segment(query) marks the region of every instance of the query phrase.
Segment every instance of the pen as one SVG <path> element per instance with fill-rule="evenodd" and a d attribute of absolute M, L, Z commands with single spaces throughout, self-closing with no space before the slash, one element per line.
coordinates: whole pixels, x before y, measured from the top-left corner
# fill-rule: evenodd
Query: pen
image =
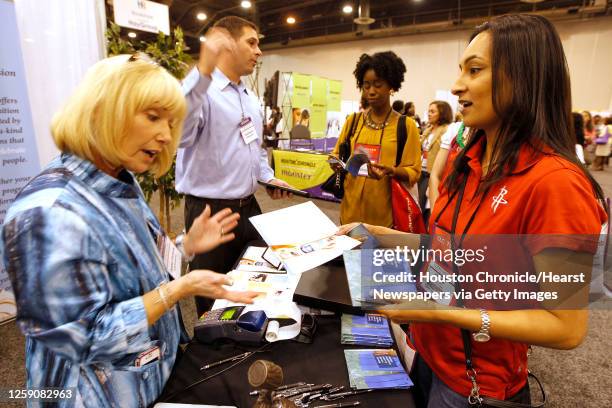
<path fill-rule="evenodd" d="M 327 401 L 331 401 L 349 396 L 358 394 L 367 393 L 375 390 L 373 389 L 364 389 L 362 390 L 355 390 L 337 393 L 324 395 L 322 399 Z"/>
<path fill-rule="evenodd" d="M 314 391 L 318 391 L 324 389 L 328 389 L 332 387 L 332 385 L 330 384 L 323 384 L 319 385 L 298 388 L 290 391 L 286 393 L 285 392 L 281 392 L 278 394 L 284 396 L 282 397 L 288 398 L 301 394 Z"/>
<path fill-rule="evenodd" d="M 336 408 L 351 407 L 360 405 L 360 402 L 358 401 L 354 401 L 356 402 L 350 402 L 331 404 L 318 406 L 313 408 Z"/>
<path fill-rule="evenodd" d="M 298 382 L 292 384 L 284 385 L 279 387 L 274 391 L 279 391 L 291 389 L 304 386 L 307 384 L 304 382 Z M 259 394 L 259 390 L 254 390 L 256 391 L 252 391 L 248 394 L 251 396 L 255 396 Z"/>
<path fill-rule="evenodd" d="M 304 382 L 298 382 L 296 383 L 290 384 L 281 386 L 276 389 L 276 391 L 286 390 L 287 389 L 294 388 L 306 385 L 306 383 Z"/>
<path fill-rule="evenodd" d="M 221 360 L 211 363 L 205 365 L 200 368 L 201 371 L 206 370 L 210 368 L 215 367 L 222 364 L 235 361 L 248 357 L 252 352 L 246 352 L 241 354 Z"/>

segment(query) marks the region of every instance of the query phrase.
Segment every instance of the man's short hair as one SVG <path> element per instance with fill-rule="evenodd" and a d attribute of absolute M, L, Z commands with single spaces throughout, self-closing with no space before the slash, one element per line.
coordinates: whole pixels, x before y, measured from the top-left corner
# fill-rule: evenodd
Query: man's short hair
<path fill-rule="evenodd" d="M 217 21 L 214 25 L 214 27 L 218 27 L 226 29 L 234 39 L 238 39 L 242 36 L 244 27 L 249 27 L 259 33 L 258 27 L 250 21 L 240 17 L 236 16 L 226 16 Z"/>

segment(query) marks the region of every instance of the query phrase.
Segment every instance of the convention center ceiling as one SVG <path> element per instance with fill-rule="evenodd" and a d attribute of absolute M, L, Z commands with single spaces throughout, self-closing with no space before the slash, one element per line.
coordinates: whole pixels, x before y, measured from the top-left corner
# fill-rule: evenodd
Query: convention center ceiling
<path fill-rule="evenodd" d="M 606 0 L 554 0 L 550 1 L 534 0 L 510 1 L 454 0 L 241 0 L 155 0 L 170 6 L 171 27 L 179 26 L 184 30 L 188 46 L 197 53 L 200 38 L 214 21 L 223 16 L 232 14 L 242 16 L 253 21 L 260 27 L 262 49 L 318 44 L 364 38 L 377 38 L 394 35 L 402 35 L 414 33 L 444 31 L 469 28 L 488 17 L 513 12 L 536 12 L 553 19 L 563 19 L 590 18 L 606 12 Z M 112 18 L 112 0 L 107 0 L 108 17 Z M 142 33 L 142 40 L 152 34 Z"/>

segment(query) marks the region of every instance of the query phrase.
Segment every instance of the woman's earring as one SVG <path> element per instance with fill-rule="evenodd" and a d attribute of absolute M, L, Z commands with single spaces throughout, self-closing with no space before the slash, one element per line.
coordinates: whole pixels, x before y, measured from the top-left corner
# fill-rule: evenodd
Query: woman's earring
<path fill-rule="evenodd" d="M 390 96 L 393 96 L 395 92 L 393 91 L 395 90 L 391 90 L 390 92 Z"/>

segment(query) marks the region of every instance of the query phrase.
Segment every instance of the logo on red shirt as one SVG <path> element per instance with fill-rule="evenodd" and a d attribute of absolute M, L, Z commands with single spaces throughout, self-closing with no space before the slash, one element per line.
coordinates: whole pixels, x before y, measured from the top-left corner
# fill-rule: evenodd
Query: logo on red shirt
<path fill-rule="evenodd" d="M 495 213 L 499 205 L 502 204 L 507 205 L 508 203 L 504 198 L 508 191 L 505 186 L 503 186 L 498 194 L 499 195 L 494 196 L 492 200 L 491 208 L 492 208 L 494 213 Z"/>

